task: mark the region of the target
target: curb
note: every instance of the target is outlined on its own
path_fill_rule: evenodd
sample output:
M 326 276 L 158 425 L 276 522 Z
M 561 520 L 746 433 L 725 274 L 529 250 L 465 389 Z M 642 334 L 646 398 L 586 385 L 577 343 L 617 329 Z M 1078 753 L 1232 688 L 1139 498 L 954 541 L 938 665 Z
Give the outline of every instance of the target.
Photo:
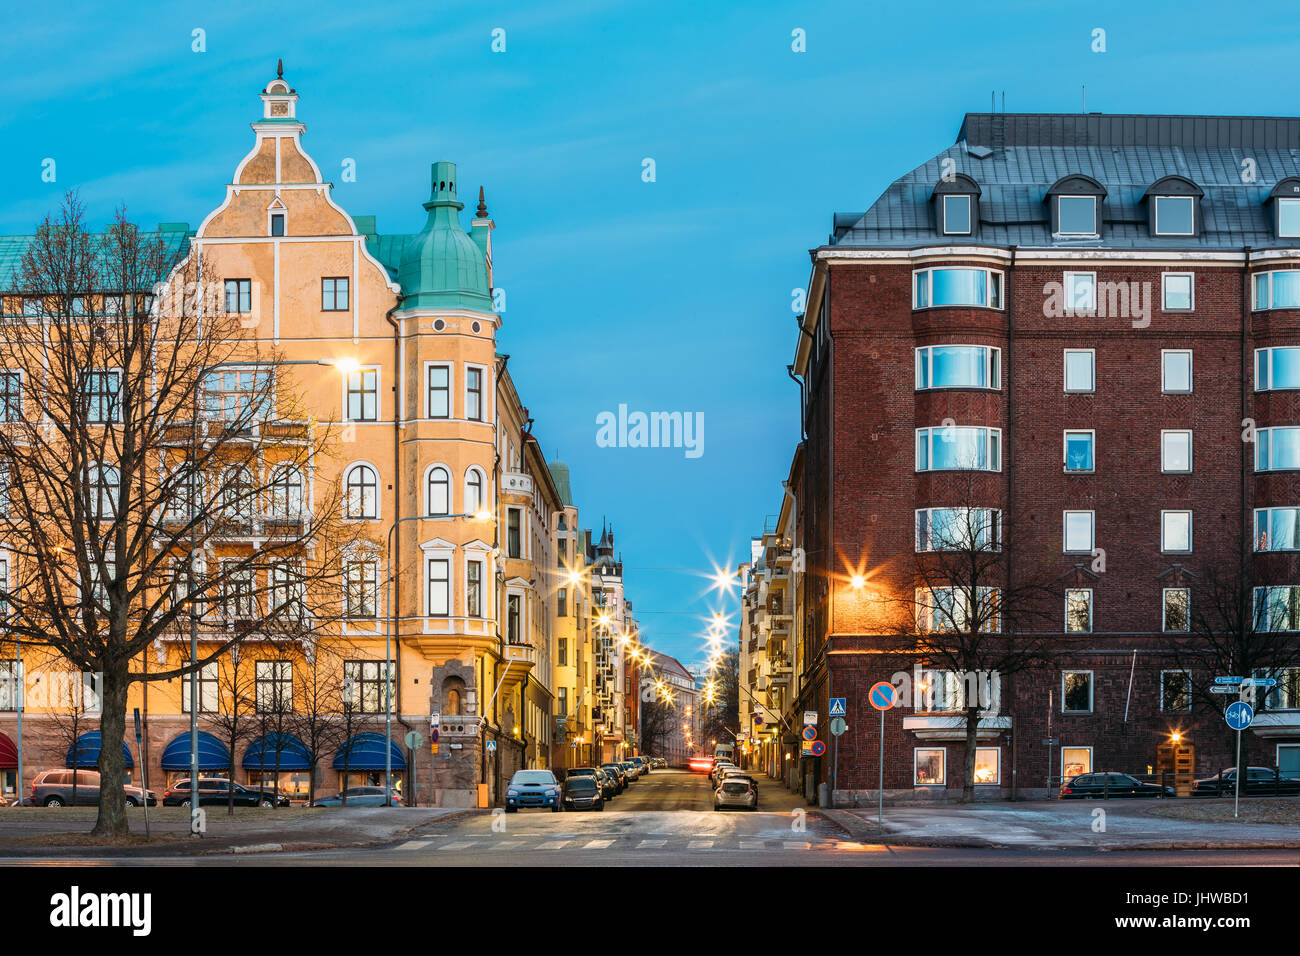
M 193 855 L 206 856 L 283 853 L 357 849 L 389 845 L 403 841 L 421 828 L 441 824 L 491 812 L 477 808 L 466 808 L 430 821 L 412 824 L 404 829 L 374 840 L 344 843 L 310 842 L 270 843 L 218 848 L 202 851 Z

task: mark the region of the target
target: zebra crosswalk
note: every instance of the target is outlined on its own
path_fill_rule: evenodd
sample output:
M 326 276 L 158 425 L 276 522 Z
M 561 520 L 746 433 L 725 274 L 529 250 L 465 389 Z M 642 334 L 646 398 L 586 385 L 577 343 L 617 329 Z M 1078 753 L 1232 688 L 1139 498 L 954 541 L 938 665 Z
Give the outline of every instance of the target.
M 696 835 L 683 839 L 645 838 L 638 834 L 601 834 L 597 833 L 560 838 L 537 836 L 530 839 L 481 839 L 441 842 L 435 839 L 409 840 L 391 849 L 399 852 L 425 850 L 436 853 L 455 853 L 466 851 L 489 853 L 504 851 L 530 852 L 535 851 L 557 852 L 610 849 L 674 852 L 680 850 L 702 852 L 735 851 L 794 850 L 817 852 L 867 849 L 862 843 L 828 839 L 805 841 L 774 839 L 721 839 Z

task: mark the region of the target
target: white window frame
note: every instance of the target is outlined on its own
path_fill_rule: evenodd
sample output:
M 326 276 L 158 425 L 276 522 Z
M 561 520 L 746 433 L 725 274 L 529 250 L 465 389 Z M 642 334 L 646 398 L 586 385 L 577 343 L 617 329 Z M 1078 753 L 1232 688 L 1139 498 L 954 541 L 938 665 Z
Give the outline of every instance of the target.
M 1062 288 L 1064 314 L 1068 316 L 1085 315 L 1094 315 L 1097 310 L 1097 283 L 1096 272 L 1067 271 L 1063 273 Z M 1072 281 L 1086 278 L 1089 282 L 1091 287 L 1091 304 L 1086 306 L 1075 306 L 1072 285 Z
M 940 425 L 915 429 L 914 452 L 915 473 L 944 472 L 979 472 L 1000 473 L 1002 469 L 1002 432 L 1000 428 L 978 425 L 958 425 L 948 426 Z M 984 430 L 985 452 L 986 463 L 992 458 L 993 439 L 996 434 L 997 440 L 997 468 L 935 468 L 932 463 L 934 459 L 933 450 L 935 441 L 944 441 L 939 433 L 950 427 L 957 429 Z M 927 467 L 921 469 L 919 451 L 923 431 L 925 434 Z
M 108 419 L 96 418 L 90 418 L 89 393 L 82 390 L 86 379 L 82 378 L 78 385 L 78 389 L 81 394 L 87 397 L 88 402 L 87 411 L 87 424 L 94 426 L 110 424 L 120 424 L 122 420 L 122 404 L 121 397 L 124 384 L 123 369 L 119 366 L 103 366 L 81 370 L 80 375 L 87 376 L 97 374 L 110 375 L 116 375 L 117 392 L 112 404 L 113 417 Z
M 1295 238 L 1300 237 L 1300 230 L 1293 232 L 1284 232 L 1282 226 L 1282 212 L 1283 208 L 1295 208 L 1300 211 L 1300 198 L 1288 197 L 1277 197 L 1278 206 L 1277 219 L 1278 238 Z
M 1189 554 L 1193 552 L 1193 511 L 1189 509 L 1165 509 L 1160 511 L 1161 517 L 1160 533 L 1161 541 L 1161 554 Z M 1167 517 L 1174 515 L 1187 515 L 1187 540 L 1188 547 L 1184 549 L 1171 549 L 1167 546 L 1166 535 L 1167 531 L 1166 524 Z
M 484 622 L 495 620 L 495 579 L 489 549 L 470 545 L 463 548 L 463 561 L 465 617 Z M 482 565 L 482 576 L 480 580 L 480 610 L 478 615 L 471 614 L 469 604 L 469 566 L 473 561 Z
M 1195 272 L 1169 271 L 1161 273 L 1161 311 L 1166 312 L 1186 313 L 1195 311 Z M 1187 278 L 1189 283 L 1188 297 L 1189 305 L 1185 308 L 1170 307 L 1167 303 L 1168 296 L 1167 281 L 1170 277 Z
M 374 522 L 382 520 L 383 508 L 382 477 L 379 468 L 368 460 L 357 460 L 350 463 L 343 469 L 344 521 L 356 523 L 361 522 Z M 371 517 L 350 517 L 346 514 L 348 507 L 348 480 L 353 470 L 360 467 L 368 467 L 374 476 L 375 482 L 375 514 Z
M 942 506 L 914 509 L 914 544 L 916 553 L 938 553 L 955 549 L 942 549 L 934 547 L 932 530 L 934 526 L 933 513 L 937 511 L 948 512 L 976 511 L 988 514 L 992 524 L 991 547 L 983 550 L 995 553 L 1001 550 L 1001 536 L 1002 514 L 1001 509 L 988 507 L 964 506 Z M 920 540 L 921 515 L 925 515 L 925 541 Z
M 1063 352 L 1063 392 L 1071 394 L 1092 394 L 1096 392 L 1097 376 L 1095 349 L 1089 348 L 1084 349 L 1066 348 Z M 1069 384 L 1069 359 L 1072 354 L 1088 354 L 1091 367 L 1091 387 L 1087 389 L 1071 388 Z
M 937 391 L 955 389 L 969 389 L 983 391 L 1001 391 L 1001 351 L 1000 347 L 956 342 L 914 347 L 914 367 L 915 391 Z M 986 377 L 992 384 L 984 386 L 967 385 L 935 385 L 933 373 L 933 350 L 939 348 L 976 348 L 985 350 L 984 365 Z M 925 369 L 925 381 L 930 384 L 921 385 L 921 376 L 922 364 Z
M 382 597 L 380 586 L 381 571 L 379 554 L 366 551 L 360 551 L 345 555 L 343 561 L 343 605 L 345 622 L 372 622 L 378 620 L 382 613 Z M 354 616 L 351 607 L 351 595 L 349 569 L 354 565 L 368 564 L 373 565 L 373 579 L 369 582 L 374 596 L 375 614 L 368 616 Z
M 1001 311 L 1005 309 L 1004 274 L 1002 270 L 978 266 L 952 265 L 946 266 L 940 265 L 913 269 L 912 283 L 913 310 L 932 308 L 985 308 Z M 933 274 L 935 270 L 982 272 L 986 274 L 985 290 L 987 299 L 984 304 L 973 303 L 933 305 Z M 921 276 L 924 276 L 925 304 L 921 305 L 917 294 Z M 995 298 L 994 294 L 995 288 L 997 304 L 991 304 Z
M 1295 308 L 1295 306 L 1275 306 L 1273 288 L 1275 275 L 1279 273 L 1294 273 L 1300 271 L 1295 269 L 1275 269 L 1254 273 L 1251 278 L 1252 298 L 1252 311 L 1260 311 L 1271 310 L 1275 308 Z M 1259 301 L 1257 279 L 1262 276 L 1266 277 L 1265 289 L 1266 301 L 1263 305 Z
M 1194 390 L 1194 353 L 1192 349 L 1161 349 L 1161 384 L 1162 394 L 1192 394 Z M 1183 355 L 1187 356 L 1188 372 L 1188 381 L 1189 387 L 1185 389 L 1173 389 L 1168 386 L 1166 362 L 1168 357 L 1174 355 Z
M 1162 589 L 1162 632 L 1173 633 L 1190 633 L 1190 587 L 1169 587 Z M 1172 592 L 1183 592 L 1187 594 L 1187 604 L 1188 626 L 1181 629 L 1169 629 L 1167 617 L 1168 607 L 1168 595 Z
M 1293 553 L 1300 552 L 1300 547 L 1292 548 L 1260 547 L 1260 538 L 1258 532 L 1259 515 L 1266 514 L 1266 535 L 1271 533 L 1272 524 L 1271 515 L 1273 511 L 1300 511 L 1300 506 L 1275 505 L 1253 509 L 1251 534 L 1252 532 L 1252 551 L 1256 553 Z
M 453 471 L 446 463 L 434 461 L 427 466 L 422 477 L 422 494 L 424 509 L 424 516 L 429 519 L 445 519 L 455 513 Z M 430 511 L 431 503 L 429 488 L 430 479 L 434 470 L 441 468 L 447 477 L 447 511 L 443 513 L 434 513 Z
M 1154 227 L 1156 236 L 1184 237 L 1195 235 L 1197 226 L 1197 203 L 1195 196 L 1158 195 L 1153 197 L 1154 205 Z M 1160 206 L 1162 201 L 1186 202 L 1190 204 L 1191 212 L 1191 226 L 1190 231 L 1182 232 L 1164 231 L 1160 226 Z
M 1194 469 L 1194 446 L 1192 429 L 1162 429 L 1160 444 L 1160 465 L 1162 474 L 1190 474 Z M 1188 466 L 1184 469 L 1168 468 L 1166 459 L 1167 449 L 1166 444 L 1167 436 L 1187 435 L 1187 452 Z
M 1067 474 L 1088 474 L 1095 473 L 1096 467 L 1096 444 L 1095 429 L 1064 429 L 1062 450 L 1063 458 L 1063 471 Z M 1084 469 L 1073 469 L 1069 467 L 1068 451 L 1069 437 L 1073 435 L 1085 435 L 1089 436 L 1092 463 L 1092 467 Z
M 1069 194 L 1062 194 L 1055 197 L 1057 204 L 1057 235 L 1062 236 L 1085 237 L 1095 237 L 1100 235 L 1098 227 L 1099 223 L 1099 196 L 1093 195 Z M 1092 201 L 1093 229 L 1087 232 L 1079 232 L 1065 231 L 1063 227 L 1063 220 L 1061 202 L 1065 199 L 1086 199 Z
M 463 478 L 463 509 L 466 514 L 475 514 L 480 510 L 487 510 L 487 504 L 490 499 L 490 490 L 486 473 L 479 465 L 471 465 L 466 468 Z M 477 475 L 480 480 L 480 499 L 477 510 L 470 507 L 470 475 Z
M 947 784 L 946 765 L 946 747 L 938 746 L 916 746 L 914 750 L 913 781 L 913 788 L 946 788 Z M 918 759 L 921 751 L 930 752 L 938 752 L 941 756 L 941 780 L 923 783 L 918 782 Z
M 463 386 L 462 390 L 463 420 L 468 422 L 490 424 L 494 421 L 494 414 L 495 410 L 490 403 L 495 392 L 487 366 L 470 363 L 463 363 Z M 482 417 L 477 419 L 471 418 L 468 413 L 469 383 L 471 370 L 478 370 L 480 374 L 480 410 Z
M 1060 690 L 1060 714 L 1090 714 L 1095 712 L 1095 675 L 1092 669 L 1063 669 L 1061 673 Z M 1073 674 L 1088 674 L 1089 701 L 1087 710 L 1066 710 L 1066 676 Z M 1075 748 L 1079 749 L 1092 749 L 1090 748 Z
M 1278 386 L 1274 384 L 1274 353 L 1279 350 L 1300 351 L 1300 346 L 1268 346 L 1255 349 L 1255 391 L 1259 392 L 1280 391 L 1300 391 L 1300 385 L 1292 386 Z M 1264 365 L 1264 371 L 1267 381 L 1261 384 L 1260 367 L 1260 358 L 1262 354 L 1265 358 Z
M 1192 708 L 1192 675 L 1190 670 L 1182 668 L 1161 669 L 1160 676 L 1158 707 L 1161 712 L 1170 713 L 1189 713 Z M 1165 708 L 1165 684 L 1166 674 L 1183 674 L 1187 681 L 1187 706 L 1183 708 Z
M 1094 617 L 1094 588 L 1065 588 L 1063 608 L 1064 612 L 1063 621 L 1063 633 L 1070 634 L 1092 633 Z M 1088 613 L 1087 628 L 1083 630 L 1072 630 L 1069 626 L 1069 619 L 1070 597 L 1071 593 L 1081 593 L 1087 595 L 1087 609 Z
M 455 390 L 455 364 L 451 362 L 440 362 L 430 361 L 424 363 L 423 393 L 424 418 L 433 421 L 450 421 L 455 420 L 454 398 Z M 435 416 L 432 411 L 430 380 L 431 371 L 435 368 L 445 368 L 447 372 L 447 416 Z
M 1291 621 L 1297 626 L 1281 628 L 1273 628 L 1270 622 L 1265 622 L 1271 626 L 1263 627 L 1259 620 L 1259 595 L 1263 592 L 1270 592 L 1285 589 L 1290 592 L 1296 592 L 1300 585 L 1269 585 L 1255 586 L 1252 591 L 1252 620 L 1256 631 L 1263 633 L 1292 633 L 1300 630 L 1300 614 L 1297 620 Z M 1292 603 L 1289 599 L 1286 604 L 1290 605 Z
M 950 194 L 941 194 L 942 208 L 942 233 L 946 235 L 973 235 L 974 221 L 974 196 L 967 193 L 952 193 Z M 965 200 L 967 214 L 968 226 L 967 230 L 958 230 L 949 228 L 948 200 Z
M 1062 554 L 1092 554 L 1095 549 L 1096 534 L 1095 519 L 1095 510 L 1068 509 L 1063 511 L 1062 542 Z M 1089 523 L 1089 541 L 1087 548 L 1069 548 L 1069 519 L 1071 515 L 1087 515 Z
M 366 364 L 341 375 L 342 413 L 341 417 L 343 422 L 353 422 L 365 424 L 375 424 L 383 422 L 383 369 L 381 364 Z M 353 372 L 359 375 L 372 370 L 376 376 L 375 399 L 376 397 L 375 418 L 352 418 L 349 413 L 348 391 L 348 380 Z M 364 398 L 361 405 L 364 411 Z
M 266 210 L 266 237 L 274 239 L 288 238 L 288 209 L 276 199 Z M 278 236 L 273 233 L 273 222 L 275 216 L 280 216 L 283 221 L 284 231 Z

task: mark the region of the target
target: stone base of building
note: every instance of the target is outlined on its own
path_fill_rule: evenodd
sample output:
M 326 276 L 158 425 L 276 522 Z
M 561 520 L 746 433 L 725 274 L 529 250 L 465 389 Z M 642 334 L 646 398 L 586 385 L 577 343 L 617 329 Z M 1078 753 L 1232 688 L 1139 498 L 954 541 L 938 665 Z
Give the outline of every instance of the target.
M 895 806 L 913 805 L 918 806 L 953 803 L 961 801 L 962 793 L 961 788 L 919 788 L 915 789 L 885 789 L 884 794 L 885 804 Z M 832 806 L 837 809 L 877 807 L 879 798 L 879 790 L 841 790 L 834 791 Z M 992 786 L 982 786 L 975 789 L 975 803 L 1007 801 L 1011 799 L 1010 789 Z M 1042 788 L 1018 790 L 1017 800 L 1045 799 L 1045 792 Z

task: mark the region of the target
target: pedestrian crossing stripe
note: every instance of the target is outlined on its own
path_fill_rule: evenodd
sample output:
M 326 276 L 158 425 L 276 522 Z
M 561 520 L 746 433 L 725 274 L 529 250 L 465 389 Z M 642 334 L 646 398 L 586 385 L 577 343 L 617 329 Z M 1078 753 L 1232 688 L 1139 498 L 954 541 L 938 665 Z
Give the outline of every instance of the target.
M 714 843 L 712 840 L 693 840 L 688 843 L 688 849 L 709 849 L 713 847 Z
M 583 849 L 603 849 L 608 847 L 614 843 L 614 840 L 610 839 L 598 839 L 590 841 L 584 845 Z
M 421 849 L 429 845 L 433 841 L 427 840 L 412 840 L 404 843 L 397 847 L 398 850 L 414 850 Z

